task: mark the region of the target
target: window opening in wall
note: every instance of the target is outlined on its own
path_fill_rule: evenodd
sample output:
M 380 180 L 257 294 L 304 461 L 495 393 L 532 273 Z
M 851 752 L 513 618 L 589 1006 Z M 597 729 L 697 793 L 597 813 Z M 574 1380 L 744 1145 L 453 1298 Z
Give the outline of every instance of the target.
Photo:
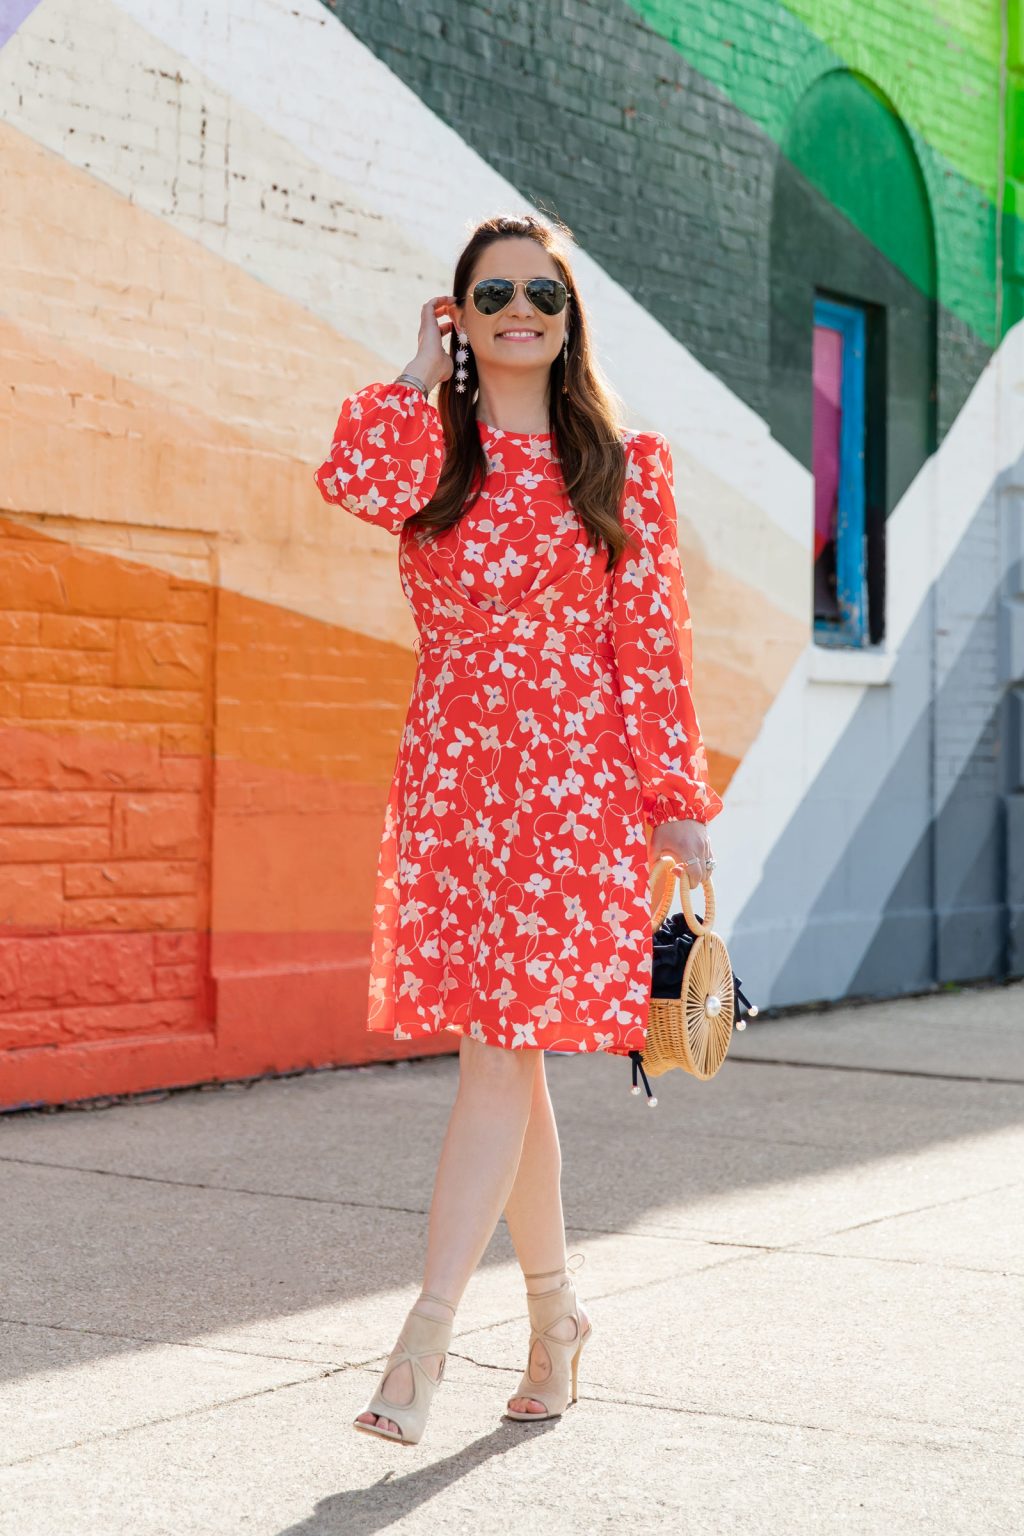
M 867 626 L 867 567 L 865 525 L 868 432 L 867 367 L 868 317 L 864 306 L 818 296 L 814 300 L 812 465 L 814 484 L 814 639 L 824 645 L 864 646 Z

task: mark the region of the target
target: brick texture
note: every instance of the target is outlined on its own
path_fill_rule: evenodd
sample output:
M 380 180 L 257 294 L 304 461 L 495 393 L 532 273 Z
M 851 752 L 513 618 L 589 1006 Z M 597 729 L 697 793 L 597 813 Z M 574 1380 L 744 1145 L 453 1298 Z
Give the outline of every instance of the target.
M 198 1029 L 202 980 L 196 931 L 206 924 L 209 850 L 209 793 L 214 599 L 211 591 L 31 533 L 11 522 L 0 524 L 0 900 L 0 1049 L 109 1040 L 158 1031 Z

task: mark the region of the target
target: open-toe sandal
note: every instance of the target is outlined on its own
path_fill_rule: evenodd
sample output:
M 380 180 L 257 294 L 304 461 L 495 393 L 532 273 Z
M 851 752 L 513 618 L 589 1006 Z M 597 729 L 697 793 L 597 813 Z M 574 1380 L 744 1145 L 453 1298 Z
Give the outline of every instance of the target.
M 592 1324 L 582 1331 L 574 1283 L 562 1269 L 545 1274 L 524 1276 L 528 1280 L 549 1278 L 557 1274 L 565 1275 L 559 1285 L 545 1291 L 526 1293 L 531 1326 L 528 1363 L 517 1390 L 510 1399 L 527 1398 L 543 1403 L 546 1411 L 542 1413 L 508 1407 L 505 1416 L 518 1421 L 543 1421 L 561 1416 L 570 1401 L 576 1402 L 578 1367 L 583 1347 L 591 1335 Z M 549 1357 L 549 1373 L 539 1382 L 531 1374 L 535 1345 L 539 1340 L 543 1345 Z M 561 1338 L 556 1330 L 567 1319 L 572 1319 L 575 1328 L 571 1337 Z
M 454 1322 L 455 1308 L 449 1301 L 424 1291 L 419 1300 L 430 1299 L 452 1309 L 452 1318 L 443 1322 L 414 1306 L 409 1313 L 398 1340 L 387 1362 L 377 1389 L 363 1412 L 373 1413 L 398 1425 L 398 1431 L 383 1429 L 376 1423 L 353 1421 L 355 1429 L 408 1445 L 416 1444 L 422 1436 L 433 1393 L 443 1377 Z M 384 1395 L 383 1388 L 391 1372 L 406 1361 L 410 1366 L 413 1388 L 411 1400 L 403 1403 L 393 1401 Z M 441 1356 L 437 1374 L 432 1376 L 424 1362 L 433 1356 Z

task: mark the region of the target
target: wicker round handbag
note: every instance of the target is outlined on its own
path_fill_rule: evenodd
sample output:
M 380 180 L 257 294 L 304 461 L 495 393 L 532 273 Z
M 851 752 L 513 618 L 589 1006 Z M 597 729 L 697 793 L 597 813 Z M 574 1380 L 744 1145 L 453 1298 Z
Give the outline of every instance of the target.
M 663 854 L 652 867 L 652 935 L 655 957 L 662 955 L 660 987 L 674 995 L 652 995 L 649 1002 L 647 1035 L 643 1051 L 629 1052 L 633 1062 L 633 1093 L 639 1093 L 637 1073 L 643 1078 L 651 1108 L 657 1103 L 647 1080 L 678 1066 L 702 1081 L 712 1078 L 724 1062 L 734 1029 L 743 1030 L 747 1017 L 755 1017 L 759 1011 L 743 995 L 724 940 L 714 931 L 715 895 L 710 875 L 703 878 L 704 917 L 695 916 L 686 869 L 672 854 Z M 678 879 L 684 928 L 675 917 L 666 923 L 673 896 L 673 875 Z

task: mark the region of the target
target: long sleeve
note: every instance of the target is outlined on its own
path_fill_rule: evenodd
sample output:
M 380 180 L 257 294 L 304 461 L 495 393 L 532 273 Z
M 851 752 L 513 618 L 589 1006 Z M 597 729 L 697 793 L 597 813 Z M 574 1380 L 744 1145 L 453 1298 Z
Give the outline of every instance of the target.
M 627 443 L 627 478 L 622 523 L 634 547 L 639 540 L 639 553 L 624 552 L 612 573 L 612 632 L 627 734 L 642 785 L 645 818 L 651 828 L 671 819 L 691 819 L 707 823 L 725 807 L 709 783 L 706 753 L 692 695 L 692 627 L 679 551 L 671 449 L 660 433 L 640 432 Z
M 406 520 L 421 510 L 436 492 L 444 461 L 444 438 L 440 415 L 417 386 L 402 382 L 374 382 L 344 400 L 328 456 L 313 475 L 324 499 L 363 519 L 398 535 Z

